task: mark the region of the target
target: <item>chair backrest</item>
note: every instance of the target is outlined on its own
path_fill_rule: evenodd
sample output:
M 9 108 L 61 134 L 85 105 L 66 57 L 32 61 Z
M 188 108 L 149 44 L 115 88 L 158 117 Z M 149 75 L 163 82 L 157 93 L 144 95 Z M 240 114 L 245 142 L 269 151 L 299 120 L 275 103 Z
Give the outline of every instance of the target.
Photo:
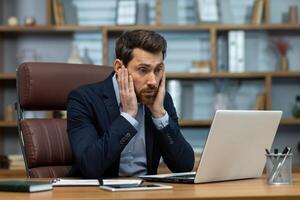
M 66 129 L 66 119 L 39 119 L 35 118 L 27 119 L 23 116 L 23 111 L 41 111 L 66 110 L 67 98 L 70 91 L 82 85 L 103 80 L 113 71 L 113 68 L 108 66 L 99 66 L 83 64 L 49 63 L 22 63 L 17 70 L 17 104 L 19 135 L 26 168 L 27 176 L 34 178 L 59 177 L 65 177 L 71 167 L 72 161 L 72 153 Z

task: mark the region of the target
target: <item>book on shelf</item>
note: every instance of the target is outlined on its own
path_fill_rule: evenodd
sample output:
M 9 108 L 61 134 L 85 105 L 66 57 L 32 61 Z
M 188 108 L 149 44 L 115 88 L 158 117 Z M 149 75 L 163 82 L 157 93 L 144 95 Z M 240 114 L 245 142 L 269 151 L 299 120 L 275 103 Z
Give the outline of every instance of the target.
M 220 0 L 219 3 L 220 10 L 220 14 L 221 22 L 224 24 L 229 24 L 234 22 L 234 18 L 232 12 L 232 8 L 229 2 L 228 1 Z
M 178 80 L 169 80 L 167 83 L 167 89 L 170 94 L 173 98 L 173 102 L 177 112 L 177 115 L 180 117 L 182 113 L 182 106 L 181 108 L 182 100 L 182 85 L 180 81 Z
M 117 25 L 132 25 L 136 24 L 137 8 L 137 1 L 135 0 L 118 0 L 117 3 L 116 22 Z
M 219 21 L 218 10 L 217 0 L 198 0 L 198 13 L 200 22 L 217 22 Z
M 252 11 L 251 24 L 255 25 L 260 24 L 262 23 L 263 15 L 264 4 L 264 0 L 255 0 Z
M 244 72 L 245 70 L 245 32 L 243 31 L 229 31 L 228 34 L 228 61 L 229 69 L 228 67 L 229 72 Z
M 21 192 L 36 192 L 52 190 L 53 188 L 52 184 L 49 182 L 36 181 L 22 180 L 7 180 L 3 181 L 0 181 L 0 191 L 4 191 Z
M 10 170 L 19 169 L 25 169 L 25 165 L 24 161 L 23 156 L 22 154 L 12 154 L 7 156 L 9 161 L 9 168 Z
M 257 110 L 265 110 L 266 106 L 266 94 L 264 93 L 260 93 L 262 94 L 258 94 L 256 97 L 255 105 L 254 109 Z
M 52 8 L 54 17 L 54 21 L 56 25 L 63 25 L 65 24 L 64 15 L 64 8 L 62 3 L 61 0 L 52 0 Z
M 64 25 L 65 23 L 64 12 L 64 8 L 61 0 L 57 0 L 58 2 L 58 9 L 60 20 L 60 25 Z

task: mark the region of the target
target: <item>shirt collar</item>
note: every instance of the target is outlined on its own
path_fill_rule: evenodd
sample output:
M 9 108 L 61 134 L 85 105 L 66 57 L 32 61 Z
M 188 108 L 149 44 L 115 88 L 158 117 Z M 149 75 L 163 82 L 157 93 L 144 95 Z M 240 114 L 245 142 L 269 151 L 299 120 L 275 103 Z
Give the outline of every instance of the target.
M 120 97 L 119 88 L 116 78 L 116 73 L 115 73 L 112 78 L 113 84 L 114 89 L 118 105 L 120 106 Z

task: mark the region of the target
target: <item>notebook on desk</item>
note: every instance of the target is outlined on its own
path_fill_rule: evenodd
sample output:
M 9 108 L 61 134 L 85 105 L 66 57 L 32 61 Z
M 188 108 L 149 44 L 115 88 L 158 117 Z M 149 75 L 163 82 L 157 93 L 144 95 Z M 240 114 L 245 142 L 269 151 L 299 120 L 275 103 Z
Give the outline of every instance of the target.
M 215 114 L 198 167 L 196 172 L 150 175 L 140 176 L 140 178 L 150 181 L 169 182 L 200 183 L 210 182 L 232 180 L 261 177 L 265 164 L 265 148 L 270 149 L 277 131 L 282 114 L 282 111 L 256 111 L 234 110 L 218 110 Z

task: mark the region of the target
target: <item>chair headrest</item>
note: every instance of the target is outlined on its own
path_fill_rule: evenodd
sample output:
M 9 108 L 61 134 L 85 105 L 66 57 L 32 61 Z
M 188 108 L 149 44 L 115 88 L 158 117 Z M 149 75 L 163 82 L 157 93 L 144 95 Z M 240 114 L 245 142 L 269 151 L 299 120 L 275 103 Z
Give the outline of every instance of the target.
M 111 74 L 114 68 L 107 66 L 100 66 L 85 64 L 50 63 L 43 63 L 38 62 L 34 63 L 24 63 L 19 66 L 17 70 L 17 85 L 18 101 L 22 109 L 27 110 L 66 110 L 67 98 L 70 91 L 82 85 L 95 82 L 102 81 Z

